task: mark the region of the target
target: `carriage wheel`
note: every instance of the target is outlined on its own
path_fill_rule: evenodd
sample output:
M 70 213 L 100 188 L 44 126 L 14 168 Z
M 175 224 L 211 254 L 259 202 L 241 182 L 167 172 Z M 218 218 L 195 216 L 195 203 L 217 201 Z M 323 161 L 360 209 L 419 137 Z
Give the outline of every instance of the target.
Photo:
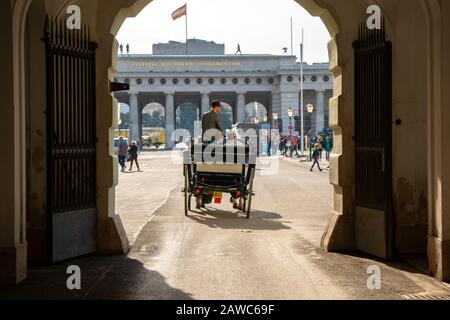
M 246 207 L 247 219 L 249 219 L 251 214 L 251 207 L 253 192 L 253 184 L 255 172 L 253 167 L 249 169 L 252 170 L 250 178 L 249 186 L 248 191 L 248 199 L 246 202 Z
M 189 190 L 189 183 L 190 183 L 188 174 L 187 173 L 188 168 L 189 167 L 185 166 L 184 174 L 185 178 L 184 189 L 184 204 L 185 216 L 188 216 L 191 209 L 191 196 Z

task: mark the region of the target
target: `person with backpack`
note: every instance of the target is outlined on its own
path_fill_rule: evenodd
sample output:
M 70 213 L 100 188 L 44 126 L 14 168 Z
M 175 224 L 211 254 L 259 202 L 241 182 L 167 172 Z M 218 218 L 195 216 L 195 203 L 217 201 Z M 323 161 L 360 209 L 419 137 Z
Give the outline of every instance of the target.
M 120 166 L 121 166 L 121 171 L 124 172 L 125 172 L 126 166 L 126 161 L 128 148 L 128 144 L 123 137 L 120 137 L 119 139 L 118 150 L 117 152 Z
M 132 141 L 129 151 L 130 159 L 130 167 L 129 171 L 131 172 L 133 167 L 133 163 L 135 162 L 138 169 L 138 172 L 140 172 L 140 168 L 138 162 L 138 158 L 139 148 L 136 141 Z
M 316 144 L 315 147 L 315 149 L 312 156 L 313 160 L 314 161 L 312 166 L 310 170 L 312 173 L 316 164 L 321 173 L 323 170 L 322 168 L 321 170 L 319 159 L 320 161 L 320 148 L 319 144 Z

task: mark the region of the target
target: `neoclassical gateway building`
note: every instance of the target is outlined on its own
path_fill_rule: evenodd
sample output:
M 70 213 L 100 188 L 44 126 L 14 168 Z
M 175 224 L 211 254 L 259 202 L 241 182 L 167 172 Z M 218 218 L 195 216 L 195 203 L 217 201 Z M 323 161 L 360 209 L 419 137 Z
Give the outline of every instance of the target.
M 224 111 L 229 119 L 226 124 L 262 121 L 261 115 L 267 115 L 269 123 L 289 135 L 289 125 L 297 120 L 297 131 L 299 127 L 298 115 L 300 114 L 301 68 L 295 56 L 283 55 L 225 55 L 225 46 L 210 42 L 193 39 L 188 41 L 189 53 L 187 57 L 184 43 L 172 42 L 153 45 L 153 55 L 119 54 L 115 81 L 130 84 L 130 90 L 126 92 L 116 93 L 116 99 L 130 106 L 130 126 L 132 139 L 138 139 L 142 133 L 142 113 L 151 108 L 159 108 L 165 116 L 167 138 L 171 137 L 173 130 L 177 128 L 192 129 L 184 124 L 181 117 L 193 109 L 196 114 L 192 119 L 199 119 L 202 114 L 208 111 L 210 102 L 218 99 L 224 103 Z M 304 127 L 306 132 L 315 134 L 328 128 L 329 112 L 329 100 L 332 96 L 333 85 L 328 63 L 316 63 L 312 65 L 304 64 L 304 106 L 311 103 L 315 109 L 311 114 L 304 109 Z M 289 118 L 288 108 L 294 109 L 294 117 Z

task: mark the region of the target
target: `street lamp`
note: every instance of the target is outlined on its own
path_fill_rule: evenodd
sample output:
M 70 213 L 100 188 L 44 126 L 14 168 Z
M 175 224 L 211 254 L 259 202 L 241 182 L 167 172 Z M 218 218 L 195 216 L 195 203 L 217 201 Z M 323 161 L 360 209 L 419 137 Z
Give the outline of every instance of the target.
M 292 140 L 292 129 L 293 131 L 292 122 L 292 118 L 294 114 L 293 109 L 290 107 L 288 110 L 288 113 L 290 124 L 289 123 L 290 136 Z
M 278 124 L 278 120 L 279 118 L 278 113 L 273 113 L 272 117 L 275 123 L 275 128 L 278 129 L 279 129 Z
M 278 113 L 273 113 L 272 117 L 273 119 L 273 120 L 277 121 L 278 119 Z
M 306 107 L 307 111 L 311 116 L 314 111 L 314 106 L 312 104 L 308 104 Z M 311 148 L 312 136 L 312 130 L 311 132 L 310 143 L 309 147 L 310 155 L 310 161 L 312 161 L 312 152 Z M 312 117 L 310 117 L 311 121 L 310 124 L 310 128 L 312 128 Z
M 266 112 L 263 117 L 263 124 L 264 122 L 263 129 L 265 130 L 261 131 L 264 133 L 264 136 L 260 135 L 260 140 L 262 137 L 264 149 L 263 152 L 264 153 L 270 155 L 271 149 L 270 151 L 271 143 L 270 137 L 271 131 L 271 125 L 269 121 L 269 116 Z
M 293 109 L 290 107 L 288 110 L 288 115 L 291 119 L 293 116 Z

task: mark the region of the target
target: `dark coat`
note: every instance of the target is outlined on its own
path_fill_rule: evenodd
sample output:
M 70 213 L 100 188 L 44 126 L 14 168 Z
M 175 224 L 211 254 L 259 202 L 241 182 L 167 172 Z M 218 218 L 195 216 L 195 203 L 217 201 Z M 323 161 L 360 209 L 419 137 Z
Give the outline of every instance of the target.
M 134 159 L 137 158 L 138 154 L 138 147 L 136 145 L 132 145 L 131 147 L 130 145 L 129 153 L 130 157 Z
M 320 150 L 316 150 L 318 149 L 314 150 L 313 154 L 312 156 L 314 160 L 318 160 L 320 157 Z
M 222 132 L 223 133 L 224 131 L 222 126 L 220 120 L 219 114 L 216 113 L 212 111 L 205 113 L 202 118 L 202 130 L 204 135 L 208 130 L 212 129 L 216 129 Z

